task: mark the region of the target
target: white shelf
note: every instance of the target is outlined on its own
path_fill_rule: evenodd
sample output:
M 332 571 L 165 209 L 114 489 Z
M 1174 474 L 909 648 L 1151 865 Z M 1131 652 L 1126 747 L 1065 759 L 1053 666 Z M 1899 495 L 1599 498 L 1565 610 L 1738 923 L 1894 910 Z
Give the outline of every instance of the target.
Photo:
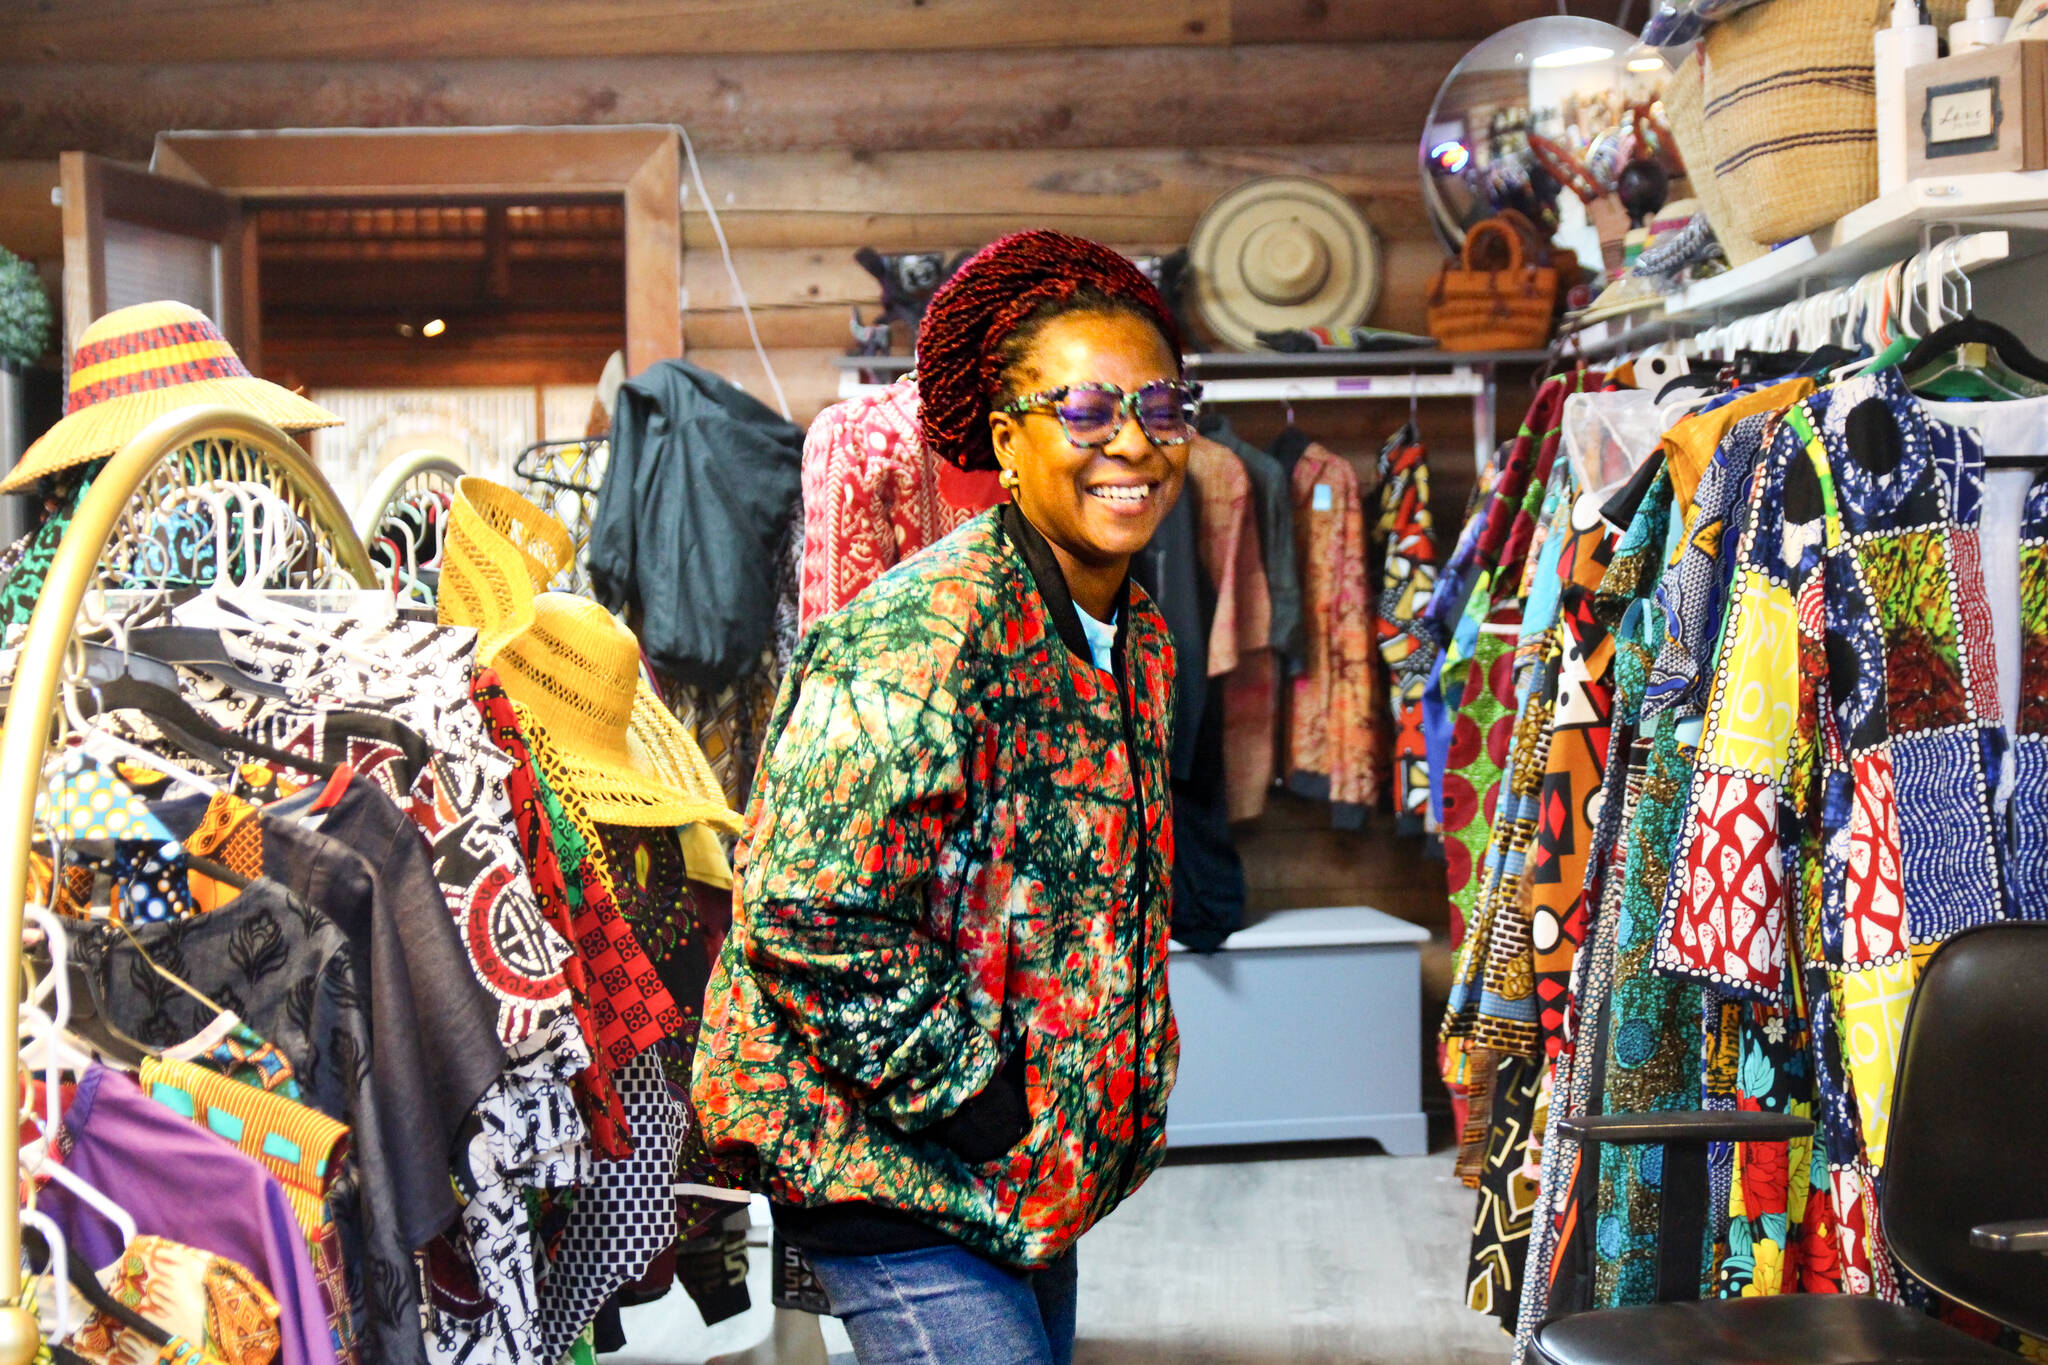
M 1608 352 L 1628 350 L 1791 302 L 1805 290 L 1843 286 L 1917 252 L 1927 232 L 1946 237 L 1948 227 L 1994 239 L 2001 229 L 2018 234 L 1998 243 L 1988 241 L 1960 263 L 1964 269 L 2048 252 L 2048 172 L 2002 172 L 1919 180 L 1887 197 L 1869 203 L 1828 228 L 1784 244 L 1764 257 L 1698 283 L 1644 311 L 1592 325 L 1578 333 L 1583 350 Z

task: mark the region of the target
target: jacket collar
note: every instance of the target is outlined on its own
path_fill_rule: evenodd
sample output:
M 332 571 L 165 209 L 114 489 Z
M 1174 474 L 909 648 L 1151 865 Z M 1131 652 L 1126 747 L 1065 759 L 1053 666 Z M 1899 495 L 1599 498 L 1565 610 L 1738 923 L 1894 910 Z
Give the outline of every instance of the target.
M 1092 666 L 1093 655 L 1064 574 L 1047 541 L 1012 502 L 1003 503 L 999 520 L 1009 540 L 1016 546 L 1048 610 L 1059 637 L 1074 656 Z M 1124 606 L 1117 614 L 1115 654 L 1120 672 L 1129 618 L 1130 587 L 1128 577 L 1115 599 Z

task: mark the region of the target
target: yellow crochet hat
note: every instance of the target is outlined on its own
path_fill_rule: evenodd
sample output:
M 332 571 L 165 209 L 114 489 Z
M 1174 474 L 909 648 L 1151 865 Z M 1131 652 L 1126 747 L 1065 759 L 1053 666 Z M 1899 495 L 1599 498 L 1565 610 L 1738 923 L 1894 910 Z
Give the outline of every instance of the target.
M 545 733 L 550 780 L 566 787 L 598 822 L 636 826 L 705 824 L 735 834 L 741 827 L 699 747 L 642 678 L 636 636 L 594 601 L 544 588 L 573 558 L 573 541 L 562 525 L 508 488 L 471 475 L 457 482 L 437 598 L 441 622 L 478 630 L 477 666 L 496 668 L 508 695 L 521 704 Z
M 452 501 L 437 600 L 441 622 L 478 630 L 477 665 L 490 667 L 503 647 L 532 624 L 534 598 L 573 564 L 574 540 L 562 524 L 510 488 L 481 477 L 465 476 L 458 480 Z
M 501 648 L 493 662 L 509 695 L 525 706 L 546 737 L 558 775 L 597 821 L 621 825 L 663 826 L 705 823 L 736 833 L 740 827 L 700 749 L 640 679 L 640 648 L 634 635 L 596 602 L 567 593 L 546 592 L 532 602 L 532 625 Z
M 209 317 L 187 304 L 164 301 L 134 305 L 107 313 L 87 327 L 72 356 L 64 416 L 33 444 L 0 483 L 0 492 L 18 492 L 40 478 L 114 454 L 149 423 L 171 411 L 198 404 L 221 404 L 257 416 L 293 435 L 342 423 L 338 416 L 280 386 L 253 376 Z

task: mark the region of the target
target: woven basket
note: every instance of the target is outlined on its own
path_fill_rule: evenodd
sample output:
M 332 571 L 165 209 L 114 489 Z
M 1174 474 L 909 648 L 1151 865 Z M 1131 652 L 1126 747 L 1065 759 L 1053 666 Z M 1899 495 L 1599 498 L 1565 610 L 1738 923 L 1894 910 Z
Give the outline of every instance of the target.
M 1703 169 L 1720 182 L 1734 230 L 1759 243 L 1774 243 L 1802 235 L 1832 222 L 1876 196 L 1877 180 L 1874 44 L 1877 5 L 1857 0 L 1772 0 L 1710 27 L 1705 38 L 1704 127 L 1711 166 Z
M 1737 226 L 1736 216 L 1720 178 L 1711 173 L 1712 159 L 1706 136 L 1704 72 L 1701 55 L 1696 49 L 1670 78 L 1663 97 L 1667 121 L 1681 157 L 1686 161 L 1689 181 L 1731 266 L 1738 266 L 1767 254 L 1770 246 L 1753 239 Z

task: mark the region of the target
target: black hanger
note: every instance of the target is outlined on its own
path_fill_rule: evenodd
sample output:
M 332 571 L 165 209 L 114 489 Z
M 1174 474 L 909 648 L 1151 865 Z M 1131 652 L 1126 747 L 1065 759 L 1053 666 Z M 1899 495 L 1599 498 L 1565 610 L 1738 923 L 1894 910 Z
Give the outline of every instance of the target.
M 2048 468 L 2048 455 L 1985 455 L 1983 464 L 1987 470 L 2028 470 L 2039 471 Z
M 152 1344 L 160 1347 L 169 1345 L 173 1338 L 167 1330 L 143 1317 L 113 1297 L 100 1282 L 93 1270 L 74 1249 L 67 1246 L 66 1279 L 93 1309 L 139 1335 Z M 30 1243 L 32 1260 L 46 1267 L 51 1259 L 49 1243 L 39 1228 L 29 1226 L 22 1229 L 24 1243 Z
M 1655 401 L 1660 404 L 1668 400 L 1677 393 L 1687 389 L 1715 390 L 1721 386 L 1721 377 L 1726 368 L 1720 361 L 1690 361 L 1687 372 L 1672 379 L 1657 393 Z
M 204 717 L 175 692 L 126 674 L 78 691 L 79 708 L 87 715 L 117 710 L 135 710 L 149 717 L 174 744 L 230 773 L 236 766 L 229 753 L 326 778 L 338 771 L 335 764 L 294 754 L 229 730 Z
M 1996 352 L 2001 363 L 2014 374 L 2043 383 L 2048 383 L 2048 362 L 2035 355 L 2008 329 L 1973 314 L 1941 327 L 1922 341 L 1900 364 L 1900 370 L 1909 374 L 1935 361 L 1945 354 L 1967 344 L 1984 344 Z
M 218 631 L 194 627 L 162 626 L 130 630 L 126 643 L 134 652 L 165 663 L 191 667 L 237 691 L 270 699 L 283 699 L 289 695 L 285 689 L 269 681 L 250 674 L 229 653 Z
M 1794 368 L 1793 375 L 1814 376 L 1824 374 L 1848 365 L 1867 353 L 1856 349 L 1829 343 L 1821 346 L 1803 358 Z

